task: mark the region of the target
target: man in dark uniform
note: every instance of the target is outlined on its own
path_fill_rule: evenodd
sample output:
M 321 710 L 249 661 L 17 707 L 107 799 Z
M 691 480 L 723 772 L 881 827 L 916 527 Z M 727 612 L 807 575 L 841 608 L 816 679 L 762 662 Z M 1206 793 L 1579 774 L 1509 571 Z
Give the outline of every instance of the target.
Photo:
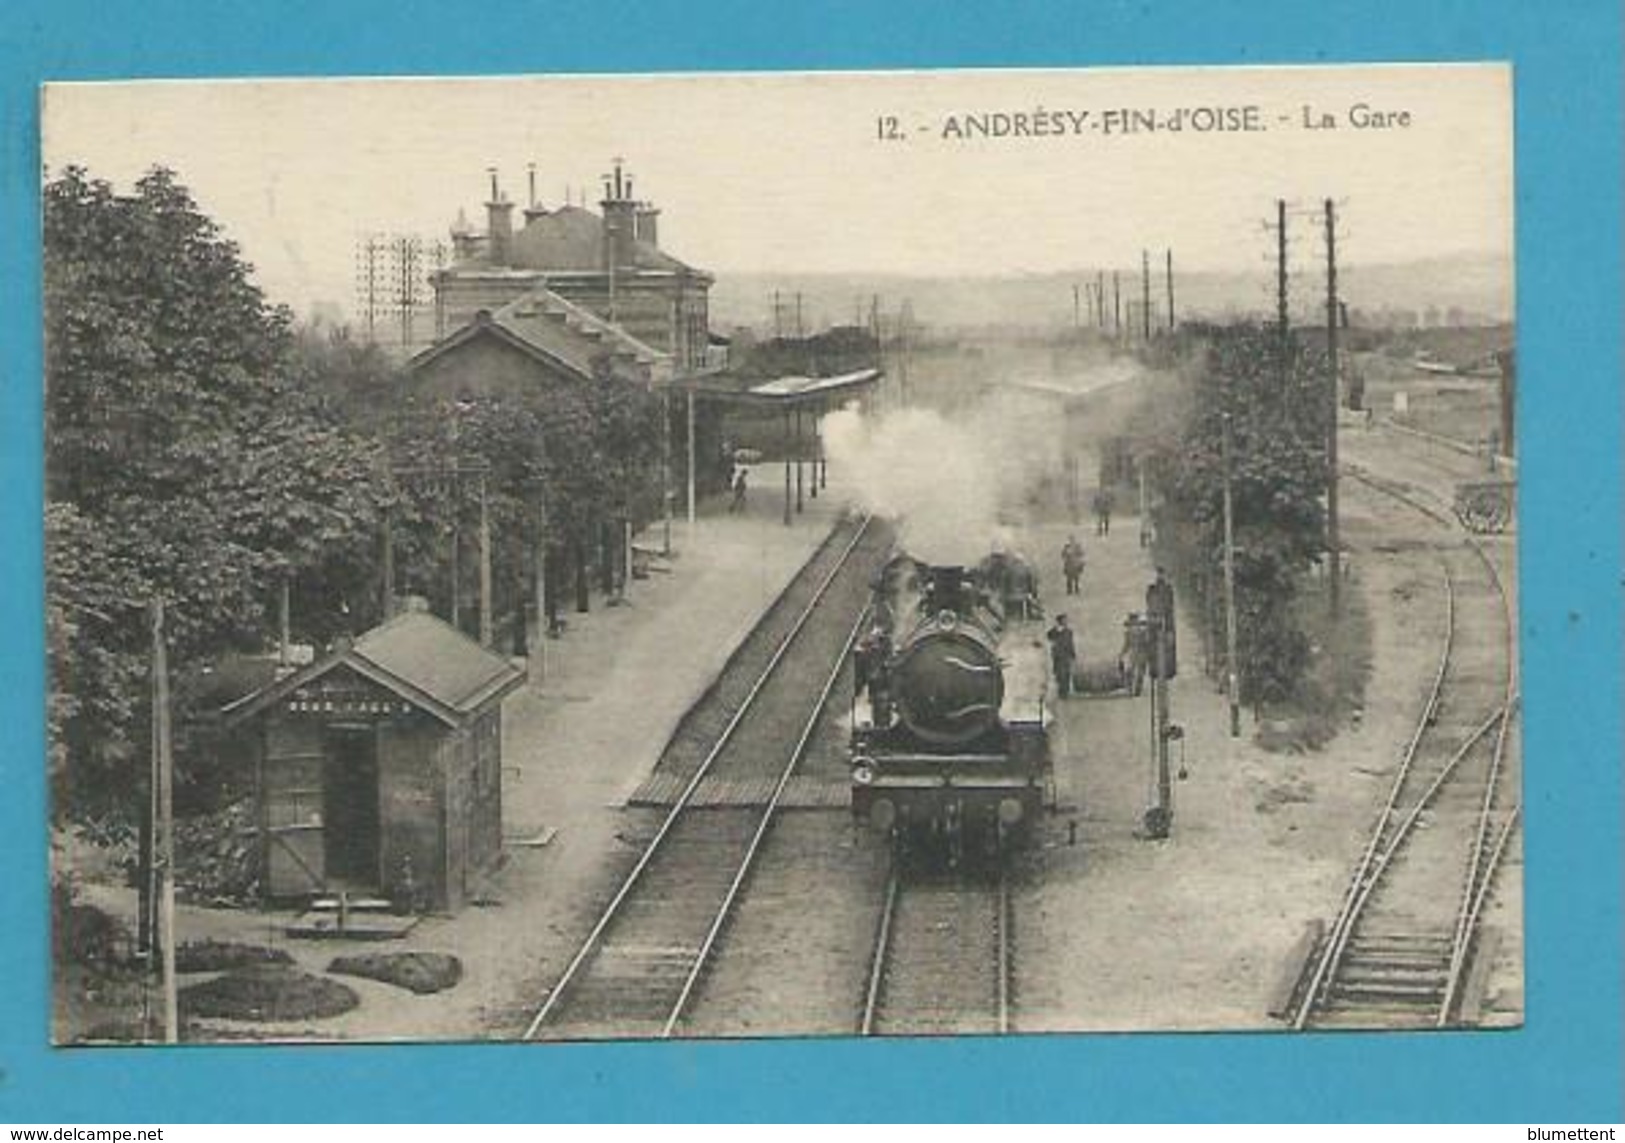
M 1148 625 L 1140 613 L 1130 613 L 1124 623 L 1124 641 L 1118 657 L 1119 668 L 1133 696 L 1139 696 L 1142 692 L 1149 661 L 1150 643 Z
M 1096 493 L 1093 499 L 1093 505 L 1096 518 L 1096 535 L 1109 535 L 1111 516 L 1114 506 L 1114 497 L 1109 488 L 1101 487 Z
M 1046 634 L 1050 647 L 1051 658 L 1059 697 L 1069 697 L 1072 693 L 1072 684 L 1077 655 L 1074 634 L 1068 625 L 1066 615 L 1056 615 L 1055 623 Z
M 1038 587 L 1036 571 L 1030 563 L 1018 555 L 1012 555 L 1008 562 L 1006 614 L 1019 614 L 1024 619 L 1039 618 Z
M 882 626 L 876 625 L 860 641 L 854 653 L 854 689 L 860 695 L 867 692 L 872 702 L 877 691 L 883 689 L 885 668 L 890 651 L 890 642 L 888 634 Z
M 1155 579 L 1146 589 L 1146 619 L 1155 637 L 1160 640 L 1161 656 L 1156 645 L 1151 648 L 1152 656 L 1151 669 L 1156 677 L 1171 678 L 1177 674 L 1177 641 L 1175 625 L 1175 610 L 1174 589 L 1166 577 L 1165 568 L 1157 566 Z
M 1085 564 L 1085 555 L 1081 544 L 1077 541 L 1075 536 L 1070 536 L 1062 549 L 1061 558 L 1066 587 L 1066 595 L 1080 595 L 1080 580 Z

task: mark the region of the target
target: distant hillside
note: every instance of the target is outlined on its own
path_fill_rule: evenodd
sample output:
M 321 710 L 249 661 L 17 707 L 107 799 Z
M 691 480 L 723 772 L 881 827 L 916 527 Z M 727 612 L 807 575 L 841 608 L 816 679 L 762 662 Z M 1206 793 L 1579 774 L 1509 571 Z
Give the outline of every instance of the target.
M 719 273 L 711 298 L 712 325 L 719 330 L 743 324 L 771 334 L 774 324 L 774 292 L 779 292 L 781 332 L 794 335 L 797 293 L 804 331 L 867 320 L 871 300 L 878 294 L 880 309 L 890 322 L 906 299 L 915 322 L 939 328 L 1013 327 L 1056 328 L 1073 323 L 1073 286 L 1078 286 L 1087 322 L 1088 284 L 1096 281 L 1096 271 L 1088 267 L 1073 274 L 1058 274 L 931 279 L 897 275 L 780 275 Z M 1510 321 L 1513 307 L 1512 262 L 1495 256 L 1451 256 L 1402 264 L 1340 265 L 1341 295 L 1358 323 L 1408 325 L 1472 324 Z M 1274 312 L 1273 274 L 1267 265 L 1249 273 L 1179 272 L 1176 264 L 1176 305 L 1180 315 L 1216 318 Z M 1316 267 L 1293 276 L 1293 309 L 1303 320 L 1318 320 L 1324 312 L 1324 279 Z M 1124 307 L 1140 299 L 1140 278 L 1125 272 L 1120 277 Z M 1154 271 L 1151 292 L 1153 310 L 1160 318 L 1166 306 L 1162 276 Z M 1106 273 L 1107 317 L 1111 319 L 1111 276 Z

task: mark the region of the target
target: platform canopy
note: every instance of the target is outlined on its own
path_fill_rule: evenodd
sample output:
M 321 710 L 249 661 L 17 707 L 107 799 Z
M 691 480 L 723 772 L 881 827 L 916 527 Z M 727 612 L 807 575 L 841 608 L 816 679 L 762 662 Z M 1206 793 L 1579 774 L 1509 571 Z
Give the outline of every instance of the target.
M 873 388 L 884 377 L 881 369 L 872 367 L 836 375 L 815 377 L 792 375 L 757 381 L 745 381 L 725 375 L 703 375 L 675 381 L 674 387 L 707 399 L 759 409 L 827 408 L 830 404 L 859 395 Z

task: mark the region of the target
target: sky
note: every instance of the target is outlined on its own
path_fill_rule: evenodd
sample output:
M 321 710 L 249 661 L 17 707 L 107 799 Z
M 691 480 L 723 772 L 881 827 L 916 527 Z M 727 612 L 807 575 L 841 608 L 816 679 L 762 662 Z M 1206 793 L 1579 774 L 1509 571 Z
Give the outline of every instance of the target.
M 541 205 L 601 198 L 601 175 L 623 157 L 638 196 L 660 207 L 660 244 L 687 262 L 718 274 L 1011 275 L 1139 265 L 1140 249 L 1173 247 L 1184 269 L 1269 273 L 1275 199 L 1305 219 L 1328 196 L 1338 202 L 1340 247 L 1348 263 L 1389 263 L 1452 254 L 1512 255 L 1512 74 L 1505 64 L 1243 69 L 1127 69 L 362 80 L 194 81 L 47 85 L 42 96 L 46 175 L 74 162 L 123 188 L 152 165 L 170 166 L 243 251 L 270 297 L 304 313 L 316 301 L 352 302 L 356 236 L 370 230 L 444 237 L 460 208 L 482 230 L 492 166 L 507 196 L 524 206 L 531 163 Z M 1357 107 L 1408 115 L 1405 124 L 1357 126 Z M 1129 109 L 1154 116 L 1156 130 L 1123 131 Z

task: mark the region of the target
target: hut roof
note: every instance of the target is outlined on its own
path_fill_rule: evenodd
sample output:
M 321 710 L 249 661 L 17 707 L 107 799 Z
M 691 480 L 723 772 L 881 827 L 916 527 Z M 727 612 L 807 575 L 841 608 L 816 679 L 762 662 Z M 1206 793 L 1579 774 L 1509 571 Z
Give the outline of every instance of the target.
M 286 695 L 342 666 L 384 687 L 451 726 L 460 725 L 523 682 L 527 672 L 427 612 L 406 611 L 367 632 L 352 643 L 335 648 L 329 655 L 230 705 L 222 711 L 232 725 L 250 718 Z

